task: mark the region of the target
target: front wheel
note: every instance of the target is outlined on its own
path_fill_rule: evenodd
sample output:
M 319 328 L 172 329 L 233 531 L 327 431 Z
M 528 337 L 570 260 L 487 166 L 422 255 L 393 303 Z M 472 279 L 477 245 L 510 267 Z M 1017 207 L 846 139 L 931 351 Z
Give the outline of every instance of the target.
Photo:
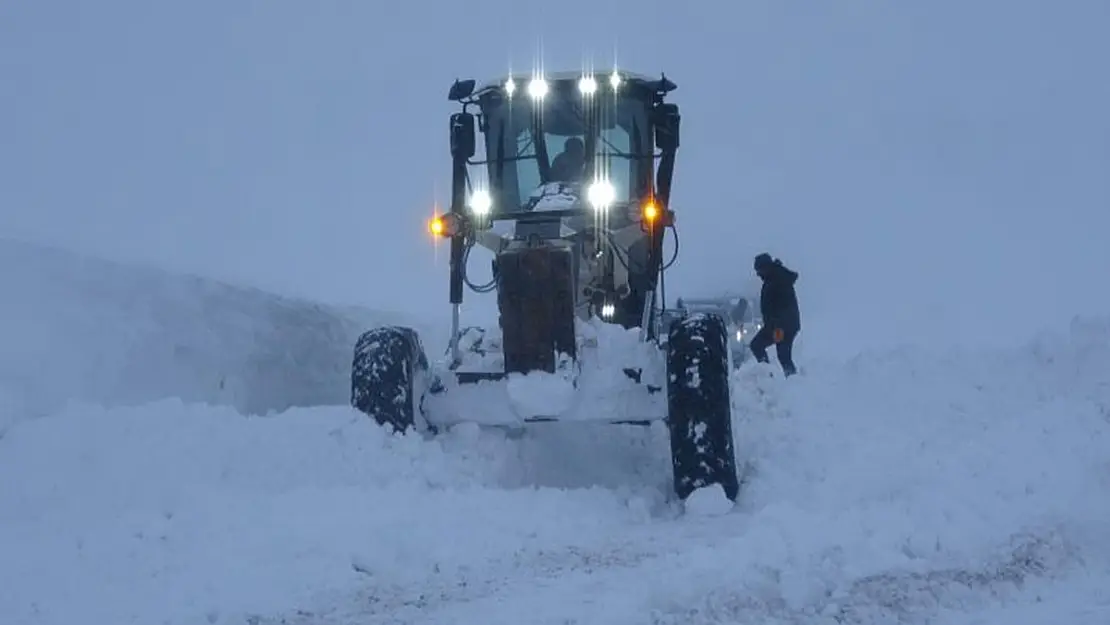
M 719 315 L 695 313 L 673 323 L 670 327 L 667 346 L 668 400 L 668 417 L 675 492 L 683 500 L 700 488 L 719 484 L 730 501 L 735 501 L 739 487 L 732 433 L 730 392 L 729 335 L 724 321 Z
M 369 330 L 361 335 L 355 345 L 351 378 L 351 406 L 373 418 L 380 425 L 390 425 L 398 433 L 418 426 L 417 420 L 423 385 L 422 381 L 427 372 L 428 364 L 417 333 L 410 328 L 387 326 Z

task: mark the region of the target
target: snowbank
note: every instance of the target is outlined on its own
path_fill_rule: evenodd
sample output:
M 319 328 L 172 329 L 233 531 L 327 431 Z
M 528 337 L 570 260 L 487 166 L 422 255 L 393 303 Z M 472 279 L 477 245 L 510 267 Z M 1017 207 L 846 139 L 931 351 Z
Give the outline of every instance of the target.
M 177 275 L 142 266 L 119 264 L 0 238 L 0 424 L 31 414 L 49 414 L 72 400 L 108 405 L 135 404 L 174 396 L 189 401 L 232 406 L 244 413 L 262 413 L 297 406 L 347 403 L 351 350 L 358 333 L 388 317 L 363 310 L 329 307 L 196 277 Z
M 814 370 L 786 382 L 766 375 L 774 368 L 750 367 L 739 376 L 736 401 L 744 416 L 737 425 L 737 450 L 753 467 L 744 492 L 742 530 L 713 548 L 736 556 L 693 562 L 677 577 L 680 590 L 660 602 L 673 623 L 747 622 L 773 616 L 772 622 L 947 622 L 952 610 L 996 610 L 998 601 L 1030 601 L 1055 579 L 1110 578 L 1110 457 L 1106 452 L 1110 436 L 1110 323 L 1076 320 L 1066 335 L 1045 335 L 1018 350 L 956 352 L 938 358 L 913 349 L 863 355 L 845 367 Z M 1071 598 L 1066 615 L 1099 606 L 1110 617 L 1110 592 Z
M 343 623 L 661 623 L 1012 623 L 1017 614 L 1039 614 L 1054 622 L 1099 622 L 1110 614 L 1110 487 L 1107 442 L 1110 435 L 1110 322 L 1076 322 L 1065 336 L 1046 336 L 1019 350 L 934 356 L 908 350 L 872 354 L 843 367 L 813 368 L 788 382 L 766 376 L 768 369 L 748 366 L 736 377 L 737 445 L 749 471 L 738 508 L 725 516 L 684 517 L 667 501 L 666 438 L 660 429 L 540 426 L 518 435 L 460 426 L 435 439 L 390 436 L 347 407 L 295 408 L 279 415 L 243 417 L 228 408 L 192 406 L 173 400 L 127 408 L 71 407 L 57 414 L 17 424 L 0 441 L 0 475 L 20 477 L 0 481 L 0 610 L 12 622 L 41 625 L 77 622 L 338 624 Z
M 19 477 L 0 481 L 0 610 L 5 622 L 24 624 L 117 623 L 244 623 L 247 615 L 265 615 L 329 605 L 346 606 L 360 592 L 373 592 L 376 610 L 411 609 L 432 586 L 443 592 L 470 592 L 548 561 L 552 567 L 577 556 L 567 548 L 596 549 L 626 527 L 649 520 L 647 509 L 635 497 L 626 501 L 607 490 L 510 489 L 517 480 L 513 451 L 519 444 L 464 428 L 434 441 L 390 436 L 361 415 L 342 407 L 292 410 L 274 417 L 241 417 L 228 408 L 189 406 L 170 400 L 141 407 L 111 409 L 79 408 L 18 424 L 0 441 L 0 475 Z M 486 575 L 471 588 L 459 588 L 473 567 Z

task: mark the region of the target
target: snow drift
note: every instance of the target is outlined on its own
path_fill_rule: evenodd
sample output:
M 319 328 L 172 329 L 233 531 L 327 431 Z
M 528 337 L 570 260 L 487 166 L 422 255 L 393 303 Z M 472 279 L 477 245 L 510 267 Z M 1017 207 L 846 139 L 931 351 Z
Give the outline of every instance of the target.
M 140 266 L 116 263 L 0 238 L 0 414 L 46 414 L 73 400 L 108 405 L 134 404 L 171 397 L 185 401 L 231 406 L 243 413 L 263 413 L 298 406 L 347 404 L 351 350 L 358 333 L 386 319 L 388 315 L 352 308 L 331 307 L 202 278 L 175 274 Z
M 40 417 L 11 422 L 0 440 L 0 615 L 20 625 L 111 623 L 326 625 L 392 623 L 633 625 L 759 622 L 784 624 L 1104 622 L 1110 619 L 1110 464 L 1106 452 L 1110 428 L 1110 320 L 1089 319 L 1007 350 L 894 350 L 866 353 L 846 363 L 818 363 L 790 381 L 771 376 L 775 367 L 746 366 L 734 376 L 735 435 L 739 459 L 747 465 L 740 501 L 729 514 L 695 517 L 669 499 L 669 470 L 664 429 L 547 423 L 519 433 L 460 425 L 435 438 L 392 435 L 345 405 L 345 401 L 350 338 L 360 327 L 360 315 L 240 289 L 16 245 L 0 246 L 5 292 L 0 410 L 29 409 Z

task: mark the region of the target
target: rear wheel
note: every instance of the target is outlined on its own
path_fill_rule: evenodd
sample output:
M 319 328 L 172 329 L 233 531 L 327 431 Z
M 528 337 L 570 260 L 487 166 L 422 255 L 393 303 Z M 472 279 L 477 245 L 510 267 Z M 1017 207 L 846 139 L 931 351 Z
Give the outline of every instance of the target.
M 351 378 L 351 406 L 373 418 L 380 425 L 390 425 L 397 433 L 413 428 L 422 428 L 419 406 L 423 390 L 423 381 L 428 368 L 427 360 L 417 333 L 410 328 L 387 326 L 369 330 L 361 335 L 355 345 Z
M 732 433 L 729 375 L 729 335 L 723 319 L 716 315 L 695 313 L 674 322 L 670 327 L 667 349 L 668 391 L 668 417 L 675 492 L 683 500 L 700 488 L 719 484 L 729 500 L 735 501 L 739 487 Z

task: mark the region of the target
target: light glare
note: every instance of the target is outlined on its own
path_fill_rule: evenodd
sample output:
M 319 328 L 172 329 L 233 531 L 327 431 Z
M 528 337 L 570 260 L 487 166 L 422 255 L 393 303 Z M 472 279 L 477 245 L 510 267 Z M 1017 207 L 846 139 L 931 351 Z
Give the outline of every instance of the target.
M 528 90 L 530 97 L 537 99 L 541 99 L 548 93 L 548 86 L 546 81 L 542 78 L 535 78 L 529 83 Z
M 591 184 L 587 192 L 587 198 L 590 203 L 595 209 L 600 210 L 608 208 L 615 199 L 616 193 L 615 189 L 611 183 L 605 180 L 600 180 Z
M 478 216 L 484 216 L 488 214 L 492 206 L 492 199 L 488 191 L 482 190 L 477 190 L 470 197 L 468 204 L 472 212 Z
M 579 81 L 579 90 L 585 95 L 591 95 L 595 93 L 598 87 L 597 82 L 592 76 L 584 76 Z
M 445 231 L 445 225 L 441 217 L 434 217 L 429 223 L 429 230 L 433 235 L 442 236 Z

